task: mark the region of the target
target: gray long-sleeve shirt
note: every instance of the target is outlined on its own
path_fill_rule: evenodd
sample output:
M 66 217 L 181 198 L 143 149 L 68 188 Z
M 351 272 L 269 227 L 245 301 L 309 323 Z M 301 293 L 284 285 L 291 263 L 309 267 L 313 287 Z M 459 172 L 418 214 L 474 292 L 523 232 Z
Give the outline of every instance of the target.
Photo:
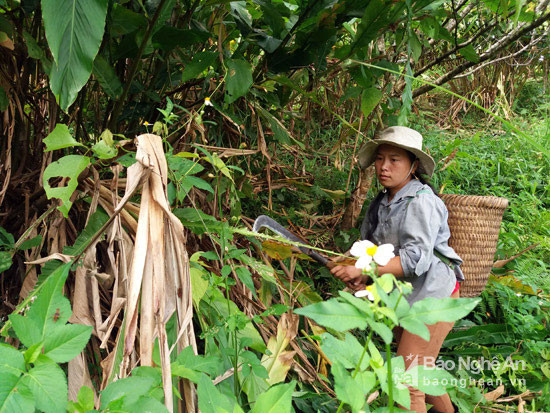
M 447 243 L 451 233 L 447 222 L 448 214 L 447 208 L 441 199 L 435 195 L 429 186 L 423 184 L 414 178 L 398 192 L 389 203 L 387 194 L 382 198 L 378 214 L 379 222 L 373 234 L 373 241 L 379 245 L 389 243 L 395 247 L 394 253 L 399 256 L 404 273 L 403 280 L 411 283 L 413 287 L 412 293 L 406 299 L 411 305 L 415 302 L 427 297 L 434 297 L 438 298 L 449 297 L 455 287 L 457 279 L 460 283 L 465 279 L 459 266 L 463 261 Z M 434 253 L 434 249 L 455 264 L 454 270 L 444 263 Z M 365 240 L 369 224 L 366 215 L 361 228 L 361 238 Z

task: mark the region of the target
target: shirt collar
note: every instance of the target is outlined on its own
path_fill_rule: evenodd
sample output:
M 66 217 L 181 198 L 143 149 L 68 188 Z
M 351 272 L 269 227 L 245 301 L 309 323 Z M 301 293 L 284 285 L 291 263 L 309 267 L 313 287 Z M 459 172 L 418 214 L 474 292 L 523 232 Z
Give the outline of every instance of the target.
M 395 203 L 404 198 L 410 197 L 414 197 L 418 191 L 422 189 L 425 185 L 416 179 L 413 179 L 397 192 L 391 202 L 388 201 L 389 192 L 385 195 L 381 202 L 382 204 L 387 205 Z

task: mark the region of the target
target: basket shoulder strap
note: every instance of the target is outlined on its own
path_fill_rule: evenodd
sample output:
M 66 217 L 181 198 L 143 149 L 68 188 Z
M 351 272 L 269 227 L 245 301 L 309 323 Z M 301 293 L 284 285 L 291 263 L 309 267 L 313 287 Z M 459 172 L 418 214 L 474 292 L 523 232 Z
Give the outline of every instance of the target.
M 439 258 L 442 262 L 454 270 L 456 264 L 453 262 L 447 257 L 442 254 L 434 248 L 433 252 L 435 256 Z M 407 202 L 407 207 L 417 195 L 422 194 L 428 194 L 433 192 L 427 189 L 422 189 L 418 191 L 417 191 L 415 195 L 415 197 L 410 197 Z

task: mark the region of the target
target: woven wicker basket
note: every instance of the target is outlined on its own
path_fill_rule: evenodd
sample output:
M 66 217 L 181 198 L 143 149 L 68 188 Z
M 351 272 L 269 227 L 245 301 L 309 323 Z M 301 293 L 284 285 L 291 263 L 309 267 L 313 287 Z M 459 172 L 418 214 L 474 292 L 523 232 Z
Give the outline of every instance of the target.
M 448 222 L 451 233 L 449 244 L 464 261 L 461 267 L 466 280 L 461 284 L 460 293 L 461 297 L 476 297 L 484 290 L 493 264 L 503 212 L 508 205 L 508 200 L 504 198 L 485 196 L 442 194 L 441 197 L 445 203 L 449 212 Z

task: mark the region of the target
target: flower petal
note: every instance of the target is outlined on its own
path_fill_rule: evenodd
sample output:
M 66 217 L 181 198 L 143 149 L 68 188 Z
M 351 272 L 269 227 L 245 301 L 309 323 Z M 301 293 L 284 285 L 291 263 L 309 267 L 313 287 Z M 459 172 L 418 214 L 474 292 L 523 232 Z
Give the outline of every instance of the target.
M 383 266 L 387 265 L 387 264 L 391 258 L 395 257 L 393 245 L 389 244 L 384 244 L 380 246 L 379 246 L 376 252 L 373 257 L 375 262 L 379 265 Z
M 355 267 L 363 270 L 371 268 L 370 267 L 370 265 L 372 261 L 372 257 L 368 255 L 365 254 L 358 259 L 355 264 Z
M 372 293 L 369 291 L 365 289 L 363 290 L 356 291 L 354 295 L 359 298 L 366 297 L 371 301 L 374 301 L 374 297 Z
M 367 249 L 375 245 L 371 242 L 367 240 L 362 240 L 364 241 L 358 241 L 353 244 L 350 250 L 350 254 L 356 257 L 359 257 L 365 254 Z

